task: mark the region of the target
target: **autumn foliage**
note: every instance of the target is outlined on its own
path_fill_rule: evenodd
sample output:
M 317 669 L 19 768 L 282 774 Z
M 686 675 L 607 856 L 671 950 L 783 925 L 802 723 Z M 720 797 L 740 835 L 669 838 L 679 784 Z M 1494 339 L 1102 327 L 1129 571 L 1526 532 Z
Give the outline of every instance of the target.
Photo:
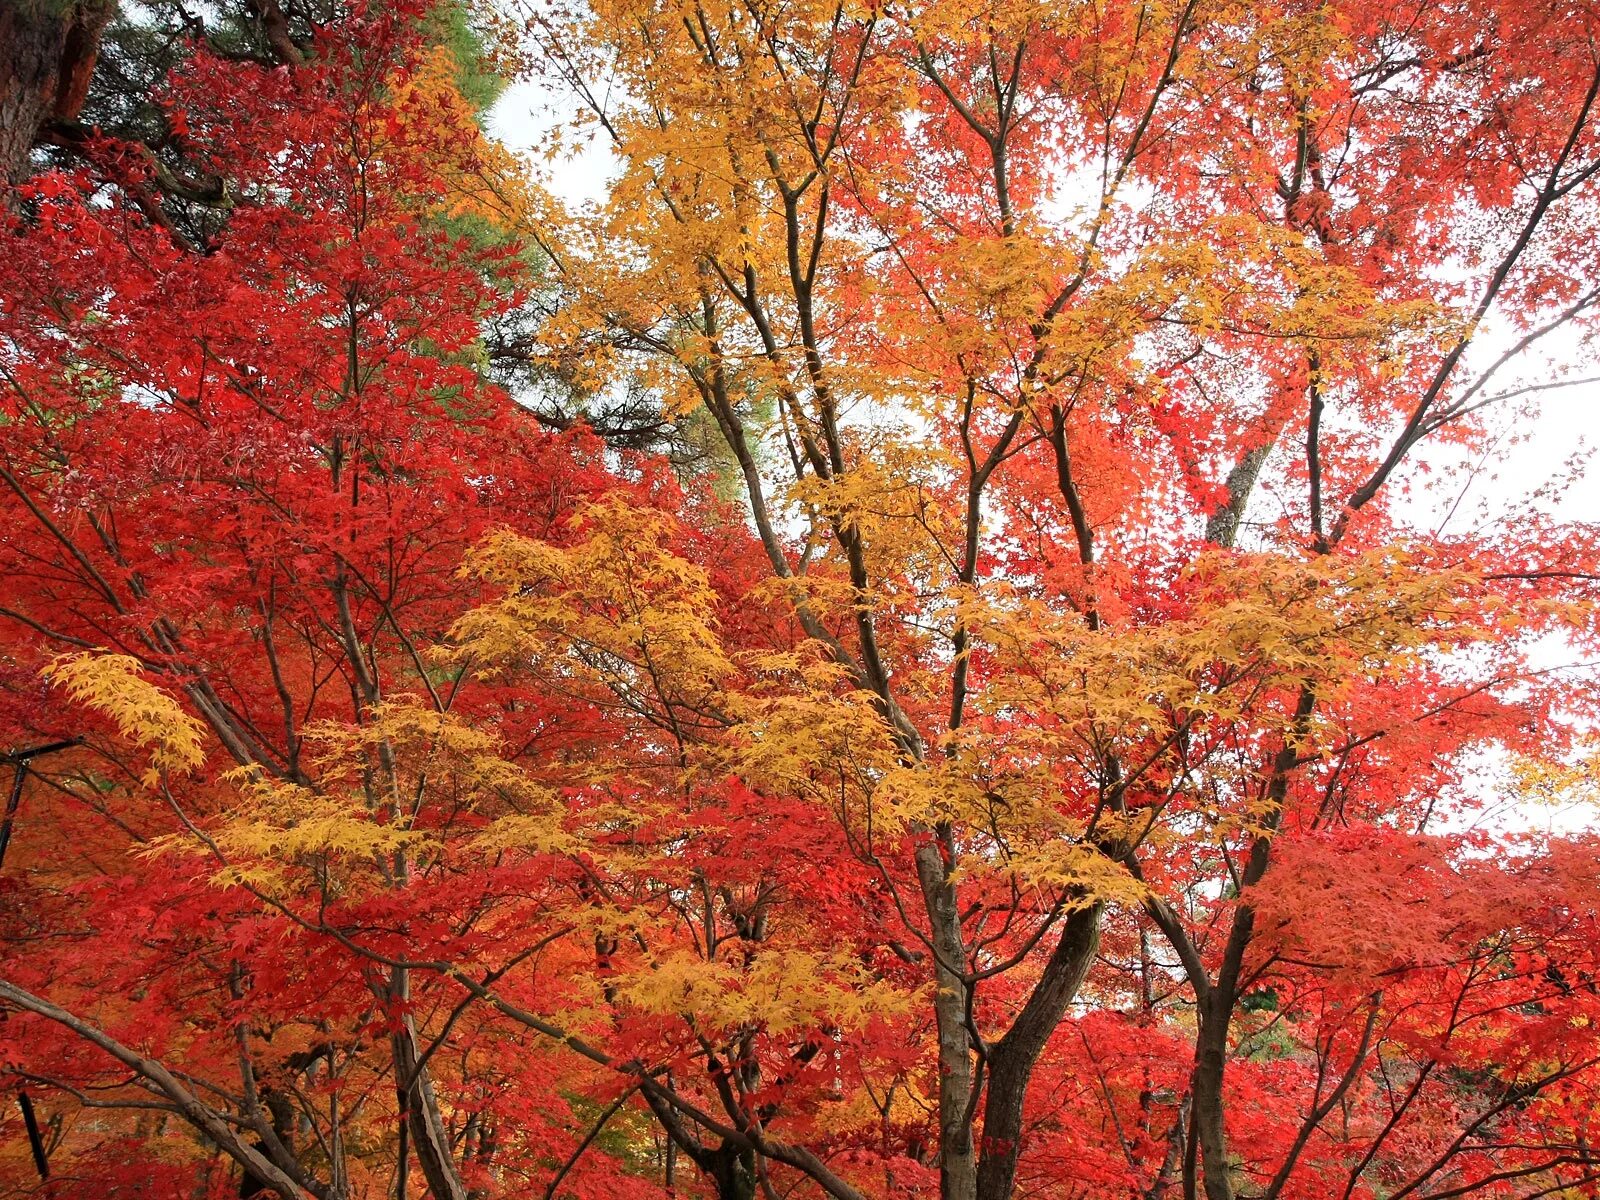
M 1476 506 L 1507 419 L 1538 423 L 1588 356 L 1600 279 L 1600 9 L 1556 0 L 920 0 L 908 6 L 793 0 L 609 0 L 477 10 L 416 0 L 29 2 L 0 21 L 0 149 L 11 155 L 0 239 L 0 997 L 0 1197 L 861 1200 L 1426 1200 L 1600 1196 L 1600 844 L 1587 813 L 1600 797 L 1600 528 L 1557 513 L 1545 480 L 1500 480 L 1504 504 Z M 562 99 L 560 138 L 598 139 L 615 168 L 603 203 L 563 205 L 482 123 L 492 78 L 521 75 Z

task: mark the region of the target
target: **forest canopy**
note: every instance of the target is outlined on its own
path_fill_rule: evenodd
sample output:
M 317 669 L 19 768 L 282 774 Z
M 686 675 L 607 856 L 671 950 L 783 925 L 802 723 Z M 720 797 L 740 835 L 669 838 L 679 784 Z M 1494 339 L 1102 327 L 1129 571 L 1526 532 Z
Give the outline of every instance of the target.
M 1600 6 L 1565 0 L 0 0 L 0 1197 L 337 1200 L 1414 1200 L 1600 1198 L 1600 517 L 1570 398 L 1592 394 L 1600 281 Z M 553 106 L 547 162 L 496 140 L 504 106 L 531 89 Z M 599 201 L 563 198 L 563 152 L 592 142 L 609 169 Z M 1507 435 L 1535 430 L 1575 452 L 1551 471 L 1507 471 Z

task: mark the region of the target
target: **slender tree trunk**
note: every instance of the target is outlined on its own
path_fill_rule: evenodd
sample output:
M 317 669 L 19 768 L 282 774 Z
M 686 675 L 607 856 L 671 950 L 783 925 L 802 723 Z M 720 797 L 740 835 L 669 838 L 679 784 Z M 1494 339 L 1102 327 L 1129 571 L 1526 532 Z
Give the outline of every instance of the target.
M 1185 1149 L 1186 1133 L 1191 1107 L 1190 1097 L 1185 1096 L 1179 1105 L 1178 1111 L 1167 1134 L 1167 1151 L 1157 1175 L 1146 1193 L 1146 1200 L 1164 1200 L 1173 1183 L 1181 1177 Z
M 960 973 L 966 958 L 955 891 L 937 844 L 927 843 L 917 850 L 915 861 L 932 935 L 936 989 L 935 1006 L 939 1052 L 940 1200 L 977 1200 L 976 1159 L 971 1130 L 973 1075 L 973 1061 L 966 1014 L 967 983 Z
M 1098 947 L 1103 904 L 1096 901 L 1067 915 L 1059 940 L 1042 976 L 1009 1031 L 990 1049 L 982 1151 L 976 1175 L 977 1200 L 1010 1200 L 1015 1187 L 1015 1175 L 1020 1152 L 1027 1089 L 1042 1049 L 1059 1024 L 1088 971 Z
M 454 1164 L 449 1136 L 440 1113 L 426 1065 L 420 1065 L 415 1027 L 409 1013 L 402 1013 L 397 1029 L 391 1034 L 391 1047 L 397 1082 L 411 1084 L 402 1091 L 403 1115 L 411 1144 L 433 1200 L 467 1200 L 467 1192 Z M 404 969 L 395 968 L 390 983 L 391 1002 L 402 1006 L 409 995 L 409 981 Z
M 41 1181 L 48 1180 L 50 1175 L 47 1155 L 40 1129 L 30 1095 L 24 1090 L 18 1090 L 18 1103 L 23 1116 L 27 1135 L 35 1167 Z
M 1249 890 L 1261 881 L 1270 865 L 1272 840 L 1280 824 L 1288 795 L 1290 778 L 1297 761 L 1296 742 L 1304 736 L 1316 704 L 1316 693 L 1309 684 L 1302 686 L 1293 719 L 1293 734 L 1285 739 L 1274 759 L 1265 796 L 1269 806 L 1265 833 L 1254 840 L 1240 880 L 1240 894 L 1216 979 L 1204 992 L 1197 1005 L 1199 1021 L 1192 1087 L 1192 1120 L 1207 1200 L 1236 1200 L 1226 1142 L 1223 1084 L 1227 1063 L 1229 1028 L 1240 994 L 1244 958 L 1253 937 L 1255 916 Z M 1194 1184 L 1191 1167 L 1185 1181 L 1186 1195 L 1193 1192 Z

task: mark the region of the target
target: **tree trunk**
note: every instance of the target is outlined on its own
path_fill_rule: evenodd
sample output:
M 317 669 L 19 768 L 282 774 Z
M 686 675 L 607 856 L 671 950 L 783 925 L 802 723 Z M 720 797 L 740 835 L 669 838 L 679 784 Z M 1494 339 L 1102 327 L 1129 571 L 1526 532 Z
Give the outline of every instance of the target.
M 403 1119 L 410 1135 L 410 1141 L 433 1200 L 467 1200 L 467 1192 L 454 1164 L 449 1136 L 440 1113 L 426 1065 L 420 1065 L 415 1028 L 409 1012 L 399 1018 L 399 1026 L 391 1035 L 391 1048 L 397 1083 L 409 1082 L 411 1087 L 402 1090 Z M 409 980 L 404 969 L 395 968 L 390 985 L 391 1003 L 403 1006 L 409 995 Z
M 1226 1143 L 1222 1091 L 1226 1062 L 1227 1043 L 1232 1005 L 1232 998 L 1213 994 L 1210 1002 L 1201 1008 L 1192 1083 L 1192 1123 L 1203 1175 L 1204 1192 L 1208 1200 L 1235 1200 L 1229 1167 Z
M 1191 1097 L 1185 1096 L 1179 1104 L 1178 1111 L 1167 1134 L 1167 1151 L 1157 1176 L 1145 1194 L 1145 1200 L 1163 1200 L 1173 1184 L 1181 1177 L 1186 1145 L 1186 1129 L 1191 1109 Z
M 966 958 L 954 888 L 937 845 L 930 843 L 919 848 L 914 857 L 932 935 L 936 989 L 935 1004 L 939 1053 L 940 1200 L 977 1200 L 976 1163 L 971 1129 L 973 1072 L 971 1047 L 966 1018 L 966 982 L 959 973 Z
M 1011 1200 L 1019 1156 L 1027 1089 L 1040 1053 L 1063 1017 L 1088 971 L 1098 946 L 1103 904 L 1096 902 L 1071 912 L 1064 922 L 1058 943 L 1042 976 L 1011 1028 L 990 1050 L 981 1158 L 977 1169 L 976 1190 L 977 1200 Z
M 1244 958 L 1253 936 L 1255 916 L 1249 890 L 1263 879 L 1271 860 L 1272 838 L 1279 826 L 1288 796 L 1290 776 L 1297 763 L 1296 743 L 1306 733 L 1317 699 L 1310 685 L 1302 685 L 1293 720 L 1293 734 L 1285 739 L 1274 759 L 1265 794 L 1269 807 L 1265 833 L 1255 838 L 1240 879 L 1239 896 L 1216 979 L 1208 988 L 1197 987 L 1198 1031 L 1192 1085 L 1192 1119 L 1207 1200 L 1236 1200 L 1226 1139 L 1223 1091 L 1230 1025 L 1239 997 Z M 1191 1166 L 1185 1180 L 1186 1194 L 1193 1194 L 1194 1183 Z
M 26 178 L 31 152 L 47 122 L 76 117 L 86 98 L 103 31 L 115 8 L 109 0 L 7 0 L 0 4 L 0 166 L 9 185 Z
M 716 1187 L 717 1200 L 755 1200 L 758 1192 L 758 1182 L 754 1152 L 724 1145 L 707 1156 L 706 1170 Z

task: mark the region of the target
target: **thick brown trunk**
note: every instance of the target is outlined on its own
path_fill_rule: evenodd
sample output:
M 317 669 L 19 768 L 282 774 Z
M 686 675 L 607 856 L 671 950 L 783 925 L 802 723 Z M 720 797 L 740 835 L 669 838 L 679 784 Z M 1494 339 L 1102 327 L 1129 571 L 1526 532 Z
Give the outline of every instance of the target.
M 11 185 L 26 177 L 31 153 L 49 121 L 75 119 L 86 98 L 103 30 L 115 7 L 109 0 L 7 0 L 0 4 L 0 168 Z

